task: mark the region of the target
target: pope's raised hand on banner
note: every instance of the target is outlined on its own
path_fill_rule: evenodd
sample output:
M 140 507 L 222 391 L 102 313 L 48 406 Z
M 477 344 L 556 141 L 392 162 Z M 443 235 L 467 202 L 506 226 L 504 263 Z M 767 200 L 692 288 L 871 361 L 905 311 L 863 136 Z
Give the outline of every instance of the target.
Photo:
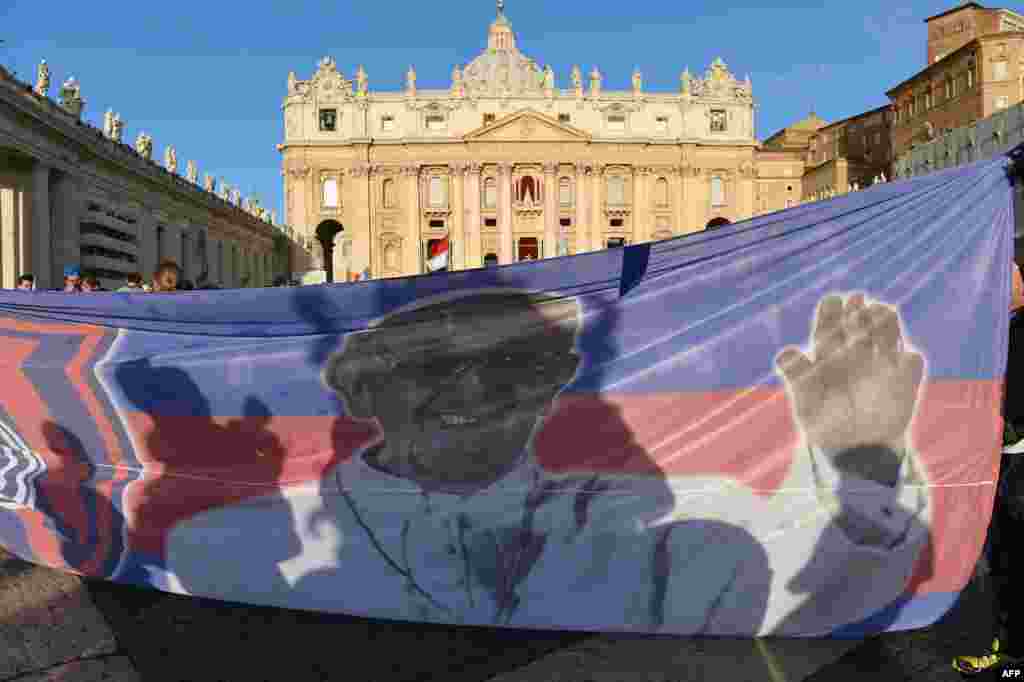
M 779 354 L 776 363 L 785 380 L 794 404 L 797 421 L 810 446 L 834 453 L 869 446 L 882 446 L 898 452 L 905 446 L 905 436 L 913 415 L 924 370 L 924 361 L 919 353 L 904 350 L 898 314 L 892 307 L 876 303 L 867 304 L 863 295 L 857 293 L 844 302 L 841 296 L 829 295 L 819 303 L 810 358 L 796 348 L 786 348 Z

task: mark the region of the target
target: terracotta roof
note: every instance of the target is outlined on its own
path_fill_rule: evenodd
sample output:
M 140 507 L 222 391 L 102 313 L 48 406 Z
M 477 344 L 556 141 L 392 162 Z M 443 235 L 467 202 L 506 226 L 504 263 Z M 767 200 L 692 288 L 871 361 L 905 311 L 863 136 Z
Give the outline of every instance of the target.
M 893 104 L 889 103 L 868 111 L 856 114 L 834 122 L 823 127 L 822 130 L 830 129 L 859 119 L 868 117 L 874 114 L 891 109 L 892 105 Z
M 995 9 L 993 8 L 987 8 L 975 2 L 965 2 L 958 6 L 927 18 L 923 21 L 926 23 L 958 11 L 965 9 L 972 8 L 985 10 L 986 9 Z

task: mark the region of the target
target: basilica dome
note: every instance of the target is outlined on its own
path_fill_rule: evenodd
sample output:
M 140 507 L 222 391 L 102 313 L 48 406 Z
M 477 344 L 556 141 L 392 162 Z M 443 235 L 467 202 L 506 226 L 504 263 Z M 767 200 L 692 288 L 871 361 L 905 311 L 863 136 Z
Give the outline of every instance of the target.
M 510 23 L 503 11 L 502 3 L 499 3 L 498 17 L 490 26 L 487 49 L 468 64 L 463 71 L 467 93 L 471 96 L 485 96 L 518 95 L 542 92 L 544 75 L 537 63 L 520 52 L 516 46 L 515 36 Z

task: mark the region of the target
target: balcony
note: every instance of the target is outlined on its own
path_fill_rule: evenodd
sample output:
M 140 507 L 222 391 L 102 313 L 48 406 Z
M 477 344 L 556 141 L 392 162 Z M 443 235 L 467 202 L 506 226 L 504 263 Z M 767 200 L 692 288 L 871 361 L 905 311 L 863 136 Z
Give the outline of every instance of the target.
M 631 203 L 627 201 L 605 201 L 603 204 L 603 208 L 605 215 L 612 218 L 617 217 L 625 217 L 630 215 L 632 211 Z

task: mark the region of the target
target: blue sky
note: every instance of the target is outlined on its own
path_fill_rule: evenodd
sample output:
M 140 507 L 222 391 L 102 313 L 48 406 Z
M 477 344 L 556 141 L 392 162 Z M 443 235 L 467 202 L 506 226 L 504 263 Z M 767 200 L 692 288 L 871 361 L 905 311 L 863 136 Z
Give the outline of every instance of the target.
M 201 172 L 221 177 L 281 215 L 280 155 L 274 147 L 284 137 L 281 109 L 289 69 L 308 79 L 320 58 L 329 54 L 350 78 L 360 62 L 367 68 L 371 89 L 400 90 L 409 63 L 415 64 L 420 88 L 448 87 L 452 64 L 471 60 L 485 45 L 487 27 L 496 14 L 493 0 L 426 2 L 287 2 L 283 0 L 154 3 L 107 0 L 101 3 L 27 0 L 0 0 L 0 62 L 31 83 L 39 60 L 46 59 L 52 71 L 52 97 L 69 74 L 78 78 L 87 101 L 85 118 L 99 125 L 108 106 L 121 114 L 128 141 L 144 130 L 154 137 L 154 153 L 161 158 L 166 144 L 175 145 L 180 167 L 195 158 Z M 552 64 L 560 87 L 567 87 L 570 66 L 578 62 L 587 72 L 595 63 L 605 76 L 605 88 L 627 89 L 634 66 L 644 73 L 645 90 L 676 91 L 683 67 L 700 73 L 719 55 L 740 79 L 750 73 L 758 106 L 757 135 L 762 139 L 813 110 L 829 122 L 887 103 L 884 91 L 925 66 L 926 58 L 925 17 L 950 9 L 957 2 L 930 0 L 902 4 L 878 0 L 770 3 L 691 0 L 684 2 L 610 2 L 507 0 L 506 9 L 522 50 L 542 64 Z

